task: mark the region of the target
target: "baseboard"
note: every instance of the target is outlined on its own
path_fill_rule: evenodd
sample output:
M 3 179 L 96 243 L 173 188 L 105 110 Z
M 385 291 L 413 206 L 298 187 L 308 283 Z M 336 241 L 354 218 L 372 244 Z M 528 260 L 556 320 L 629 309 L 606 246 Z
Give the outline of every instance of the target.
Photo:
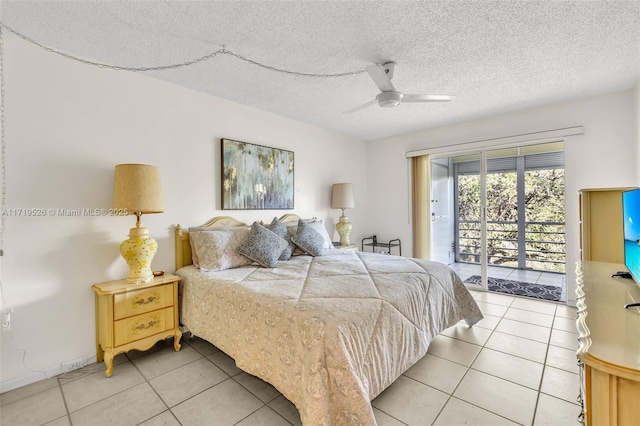
M 73 360 L 64 362 L 58 365 L 44 369 L 45 370 L 36 371 L 26 375 L 0 383 L 0 393 L 6 392 L 46 379 L 81 368 L 89 364 L 96 362 L 96 355 L 92 354 Z

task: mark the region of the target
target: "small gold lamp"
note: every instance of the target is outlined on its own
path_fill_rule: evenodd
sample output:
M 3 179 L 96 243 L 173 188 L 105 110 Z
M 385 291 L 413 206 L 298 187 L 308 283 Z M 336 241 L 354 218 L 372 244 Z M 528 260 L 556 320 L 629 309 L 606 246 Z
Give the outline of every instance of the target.
M 120 251 L 130 269 L 127 281 L 131 283 L 145 283 L 153 280 L 153 273 L 151 269 L 151 262 L 157 251 L 157 242 L 149 236 L 149 230 L 141 225 L 140 217 L 142 214 L 163 213 L 163 203 L 159 168 L 155 166 L 138 164 L 120 164 L 115 167 L 113 209 L 120 210 L 136 215 L 136 227 L 130 229 L 129 238 L 121 243 Z
M 348 208 L 354 208 L 355 206 L 354 202 L 353 187 L 351 183 L 337 183 L 332 185 L 332 196 L 331 207 L 343 210 L 340 219 L 336 224 L 336 229 L 340 237 L 340 245 L 345 246 L 350 244 L 350 233 L 352 228 L 352 224 L 346 216 L 344 210 Z

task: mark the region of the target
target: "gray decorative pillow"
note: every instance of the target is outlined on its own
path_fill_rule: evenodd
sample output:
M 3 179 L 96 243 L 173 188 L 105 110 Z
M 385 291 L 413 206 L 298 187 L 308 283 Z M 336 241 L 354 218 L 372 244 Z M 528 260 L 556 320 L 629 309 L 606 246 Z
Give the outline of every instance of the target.
M 236 251 L 264 267 L 273 268 L 277 266 L 277 262 L 282 252 L 288 245 L 287 241 L 268 229 L 254 221 L 248 236 L 245 241 L 240 244 Z
M 289 260 L 296 246 L 291 240 L 292 235 L 287 226 L 283 223 L 276 217 L 274 217 L 270 225 L 267 226 L 267 228 L 286 241 L 287 241 L 288 245 L 282 252 L 278 260 Z
M 326 249 L 325 246 L 326 243 L 324 237 L 312 227 L 309 223 L 299 220 L 297 231 L 296 235 L 291 238 L 291 241 L 297 246 L 305 252 L 313 256 L 322 256 Z
M 335 249 L 332 242 L 322 220 L 318 220 L 316 217 L 312 219 L 300 219 L 302 220 L 323 236 L 325 242 L 323 247 L 327 250 Z M 289 231 L 292 235 L 296 235 L 299 221 L 297 222 L 289 222 L 285 223 Z M 304 251 L 298 247 L 293 252 L 292 256 L 297 256 L 305 253 Z
M 324 240 L 324 249 L 334 249 L 332 241 L 327 231 L 323 220 L 313 220 L 311 221 L 306 221 L 306 223 L 312 227 L 316 231 L 321 234 Z

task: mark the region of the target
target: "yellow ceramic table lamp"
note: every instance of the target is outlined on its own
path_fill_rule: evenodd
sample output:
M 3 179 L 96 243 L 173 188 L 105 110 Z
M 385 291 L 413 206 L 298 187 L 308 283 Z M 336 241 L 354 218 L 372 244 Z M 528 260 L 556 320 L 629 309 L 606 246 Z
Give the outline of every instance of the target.
M 157 242 L 149 236 L 149 230 L 141 225 L 140 217 L 142 214 L 163 213 L 163 203 L 160 176 L 158 167 L 149 165 L 135 164 L 120 164 L 115 167 L 114 188 L 114 197 L 113 206 L 115 211 L 125 211 L 129 214 L 136 214 L 136 226 L 130 229 L 129 238 L 121 243 L 120 251 L 130 269 L 127 281 L 131 283 L 145 283 L 153 280 L 153 273 L 151 269 L 151 262 L 157 251 Z
M 352 227 L 352 225 L 344 211 L 347 208 L 354 208 L 355 204 L 354 202 L 353 187 L 351 183 L 335 183 L 332 188 L 332 196 L 331 207 L 343 210 L 340 219 L 336 224 L 336 229 L 340 237 L 340 245 L 345 246 L 350 245 L 350 234 Z

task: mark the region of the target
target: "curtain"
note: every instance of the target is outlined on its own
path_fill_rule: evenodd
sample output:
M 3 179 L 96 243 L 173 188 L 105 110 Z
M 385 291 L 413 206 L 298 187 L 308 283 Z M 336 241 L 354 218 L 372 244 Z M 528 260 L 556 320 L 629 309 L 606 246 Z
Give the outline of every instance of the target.
M 428 155 L 412 157 L 412 197 L 413 237 L 413 257 L 425 259 L 430 259 L 430 228 L 431 180 L 430 161 Z

